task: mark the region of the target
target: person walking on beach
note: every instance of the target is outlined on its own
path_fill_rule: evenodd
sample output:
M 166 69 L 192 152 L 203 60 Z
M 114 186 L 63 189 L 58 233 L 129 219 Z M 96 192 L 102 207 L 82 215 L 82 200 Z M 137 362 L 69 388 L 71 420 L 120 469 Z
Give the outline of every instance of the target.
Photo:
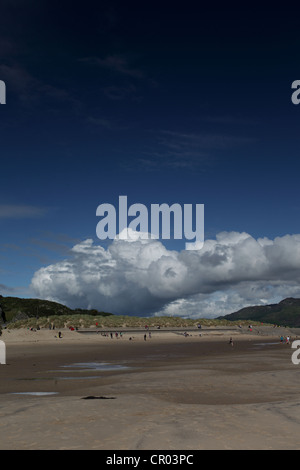
M 144 336 L 144 341 L 146 341 L 146 333 Z
M 233 340 L 234 339 L 230 338 L 229 343 L 232 347 L 233 345 Z

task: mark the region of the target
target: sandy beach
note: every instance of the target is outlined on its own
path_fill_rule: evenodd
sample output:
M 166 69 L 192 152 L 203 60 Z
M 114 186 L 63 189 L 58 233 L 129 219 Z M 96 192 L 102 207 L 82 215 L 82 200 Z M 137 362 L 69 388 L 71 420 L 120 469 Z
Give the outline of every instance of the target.
M 300 442 L 300 367 L 291 362 L 292 346 L 280 342 L 281 330 L 262 327 L 253 331 L 192 331 L 186 336 L 175 332 L 151 331 L 130 332 L 124 331 L 122 336 L 104 336 L 100 333 L 85 334 L 64 329 L 60 339 L 56 330 L 4 330 L 1 339 L 6 345 L 7 363 L 0 366 L 0 404 L 1 450 L 29 449 L 34 450 L 201 450 L 265 450 L 298 449 Z M 231 336 L 233 340 L 233 346 L 228 343 Z M 292 339 L 297 336 L 291 331 Z

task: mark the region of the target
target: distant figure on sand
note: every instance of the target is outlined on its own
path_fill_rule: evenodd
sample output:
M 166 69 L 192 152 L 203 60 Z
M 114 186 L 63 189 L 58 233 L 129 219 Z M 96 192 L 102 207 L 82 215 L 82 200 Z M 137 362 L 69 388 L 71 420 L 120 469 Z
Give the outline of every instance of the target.
M 146 341 L 146 333 L 144 336 L 144 340 Z
M 233 340 L 234 339 L 230 338 L 229 343 L 232 347 L 233 345 Z

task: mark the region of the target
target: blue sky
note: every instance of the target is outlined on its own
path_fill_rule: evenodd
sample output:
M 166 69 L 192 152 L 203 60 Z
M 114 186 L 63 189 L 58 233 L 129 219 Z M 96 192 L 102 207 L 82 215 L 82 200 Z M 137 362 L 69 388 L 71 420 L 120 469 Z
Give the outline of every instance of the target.
M 5 0 L 0 5 L 0 79 L 6 82 L 8 104 L 0 106 L 0 148 L 1 170 L 0 203 L 0 283 L 2 295 L 51 298 L 75 306 L 109 309 L 115 313 L 197 315 L 200 311 L 207 315 L 227 313 L 245 305 L 275 301 L 290 295 L 299 296 L 297 259 L 300 208 L 298 176 L 300 107 L 291 103 L 291 82 L 300 78 L 299 49 L 299 19 L 285 7 L 244 6 L 236 7 L 221 3 L 213 6 L 191 2 L 183 6 L 172 2 L 85 2 L 84 7 L 74 2 Z M 127 195 L 129 204 L 176 203 L 205 204 L 205 239 L 215 241 L 207 255 L 211 262 L 221 251 L 228 261 L 229 250 L 233 258 L 216 283 L 208 288 L 205 270 L 199 274 L 202 258 L 183 263 L 186 275 L 198 280 L 192 288 L 185 276 L 181 283 L 187 287 L 176 295 L 172 279 L 180 279 L 183 272 L 178 264 L 164 292 L 155 291 L 148 276 L 141 287 L 136 280 L 127 286 L 128 266 L 119 262 L 127 256 L 127 244 L 115 258 L 106 242 L 96 238 L 96 207 L 102 203 L 117 204 L 119 195 Z M 272 262 L 264 248 L 257 258 L 266 257 L 267 271 L 251 273 L 248 279 L 243 273 L 249 271 L 248 258 L 236 260 L 231 251 L 232 233 L 248 234 L 253 243 L 265 238 L 273 242 Z M 118 304 L 112 300 L 113 294 L 104 288 L 103 257 L 92 263 L 99 245 L 117 268 L 109 274 L 109 283 L 122 291 Z M 169 257 L 180 258 L 185 242 L 163 242 L 167 251 L 153 257 L 161 262 Z M 88 240 L 93 240 L 88 256 L 80 261 L 73 252 Z M 90 294 L 85 294 L 83 270 L 89 262 Z M 287 241 L 287 236 L 292 236 L 286 253 L 277 248 L 275 240 Z M 139 263 L 131 264 L 132 276 L 139 277 Z M 222 231 L 228 234 L 226 241 L 216 241 Z M 245 239 L 242 235 L 233 245 L 240 248 Z M 170 271 L 161 271 L 161 286 Z M 69 290 L 70 279 L 76 280 L 73 290 Z M 153 251 L 157 254 L 161 248 L 154 244 Z M 153 260 L 148 259 L 147 270 Z

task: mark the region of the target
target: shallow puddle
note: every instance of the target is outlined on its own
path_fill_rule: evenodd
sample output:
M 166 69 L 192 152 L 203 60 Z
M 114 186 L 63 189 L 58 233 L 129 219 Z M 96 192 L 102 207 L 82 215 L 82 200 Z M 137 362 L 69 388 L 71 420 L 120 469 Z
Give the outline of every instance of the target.
M 86 362 L 82 363 L 76 363 L 68 365 L 65 365 L 61 366 L 64 370 L 68 369 L 71 371 L 77 370 L 77 371 L 81 372 L 94 370 L 95 371 L 110 371 L 119 370 L 130 369 L 128 368 L 130 367 L 117 364 L 100 363 L 96 362 Z
M 39 396 L 43 396 L 56 395 L 59 393 L 57 392 L 12 392 L 9 394 L 16 395 L 24 395 Z

